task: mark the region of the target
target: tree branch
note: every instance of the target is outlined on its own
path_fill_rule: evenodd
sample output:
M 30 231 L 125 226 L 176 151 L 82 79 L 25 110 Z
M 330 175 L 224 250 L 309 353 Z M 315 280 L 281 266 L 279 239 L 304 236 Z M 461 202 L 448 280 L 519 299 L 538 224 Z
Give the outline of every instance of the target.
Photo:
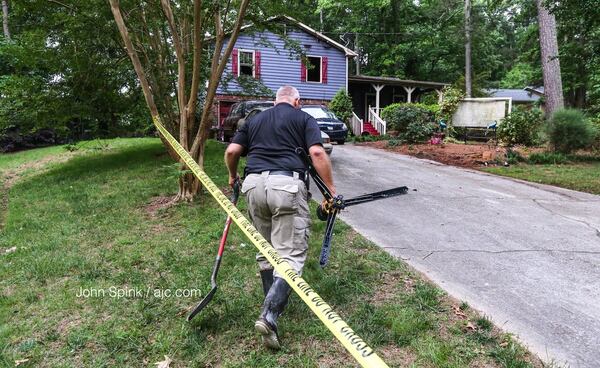
M 185 78 L 186 80 L 185 69 L 185 59 L 180 37 L 177 30 L 173 13 L 170 4 L 170 0 L 161 0 L 162 9 L 166 16 L 172 37 L 176 55 L 178 67 L 178 75 L 177 92 L 180 118 L 179 119 L 180 123 L 179 132 L 179 141 L 183 148 L 187 150 L 188 148 L 187 126 L 186 107 Z
M 220 48 L 215 48 L 215 55 L 213 55 L 213 64 L 211 67 L 211 78 L 209 84 L 200 125 L 190 151 L 193 157 L 197 155 L 201 145 L 207 137 L 208 129 L 208 120 L 209 115 L 220 79 L 238 38 L 245 14 L 249 4 L 249 0 L 242 0 L 240 6 L 234 28 L 229 38 L 228 44 L 226 49 L 219 61 Z M 221 39 L 221 45 L 225 36 L 221 25 L 219 11 L 216 12 L 217 40 Z M 215 60 L 219 60 L 218 66 L 215 71 Z

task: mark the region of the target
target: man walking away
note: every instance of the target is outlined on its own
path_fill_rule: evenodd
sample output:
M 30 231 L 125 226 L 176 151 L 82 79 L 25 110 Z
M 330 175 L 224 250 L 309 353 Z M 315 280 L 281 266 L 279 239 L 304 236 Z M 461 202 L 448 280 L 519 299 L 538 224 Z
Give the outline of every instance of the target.
M 229 182 L 231 186 L 238 177 L 237 168 L 240 156 L 248 155 L 242 191 L 247 197 L 249 217 L 262 236 L 272 244 L 282 258 L 290 264 L 300 275 L 307 257 L 310 222 L 307 185 L 308 177 L 307 169 L 301 157 L 295 151 L 300 147 L 310 154 L 315 168 L 331 191 L 335 195 L 330 161 L 321 143 L 321 134 L 316 120 L 300 110 L 300 98 L 298 90 L 291 86 L 283 86 L 277 91 L 275 106 L 258 114 L 244 124 L 236 134 L 225 152 L 225 160 L 229 173 Z M 260 252 L 256 258 L 259 266 L 265 297 L 260 316 L 255 325 L 255 329 L 262 337 L 263 342 L 268 348 L 279 349 L 280 345 L 277 329 L 277 319 L 287 304 L 291 288 Z

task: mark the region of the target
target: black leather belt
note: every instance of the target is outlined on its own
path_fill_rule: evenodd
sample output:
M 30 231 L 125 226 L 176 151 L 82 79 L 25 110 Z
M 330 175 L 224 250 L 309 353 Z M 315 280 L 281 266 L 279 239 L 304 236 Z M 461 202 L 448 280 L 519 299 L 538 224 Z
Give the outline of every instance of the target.
M 297 174 L 299 179 L 303 181 L 305 180 L 305 174 L 302 172 L 286 171 L 278 170 L 274 170 L 272 171 L 266 170 L 269 171 L 269 175 L 281 175 L 290 177 L 294 177 L 294 174 Z M 257 174 L 261 176 L 262 172 L 251 172 L 247 174 Z

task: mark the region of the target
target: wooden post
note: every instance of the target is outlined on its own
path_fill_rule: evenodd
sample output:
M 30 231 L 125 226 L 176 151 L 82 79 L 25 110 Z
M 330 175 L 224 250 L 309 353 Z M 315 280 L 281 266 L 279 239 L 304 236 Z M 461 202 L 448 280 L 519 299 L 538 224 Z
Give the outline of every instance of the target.
M 412 103 L 412 93 L 417 89 L 414 87 L 404 87 L 403 85 L 403 87 L 407 94 L 407 103 Z
M 380 114 L 379 109 L 380 111 L 380 92 L 384 87 L 384 85 L 372 85 L 376 92 L 376 108 L 375 110 L 378 116 Z
M 438 95 L 438 104 L 441 104 L 443 101 L 443 91 L 438 89 L 435 90 Z

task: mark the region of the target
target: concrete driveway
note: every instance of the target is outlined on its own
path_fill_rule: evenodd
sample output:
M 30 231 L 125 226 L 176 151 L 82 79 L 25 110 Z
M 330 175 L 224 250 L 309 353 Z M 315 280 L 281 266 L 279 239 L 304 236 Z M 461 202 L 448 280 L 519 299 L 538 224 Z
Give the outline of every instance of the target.
M 352 207 L 342 213 L 341 218 L 373 242 L 425 274 L 454 297 L 465 301 L 488 316 L 500 327 L 517 335 L 528 347 L 545 361 L 566 362 L 572 367 L 600 367 L 600 196 L 519 181 L 364 147 L 347 145 L 334 147 L 332 158 L 338 193 L 348 197 L 406 184 L 411 189 L 407 195 Z

